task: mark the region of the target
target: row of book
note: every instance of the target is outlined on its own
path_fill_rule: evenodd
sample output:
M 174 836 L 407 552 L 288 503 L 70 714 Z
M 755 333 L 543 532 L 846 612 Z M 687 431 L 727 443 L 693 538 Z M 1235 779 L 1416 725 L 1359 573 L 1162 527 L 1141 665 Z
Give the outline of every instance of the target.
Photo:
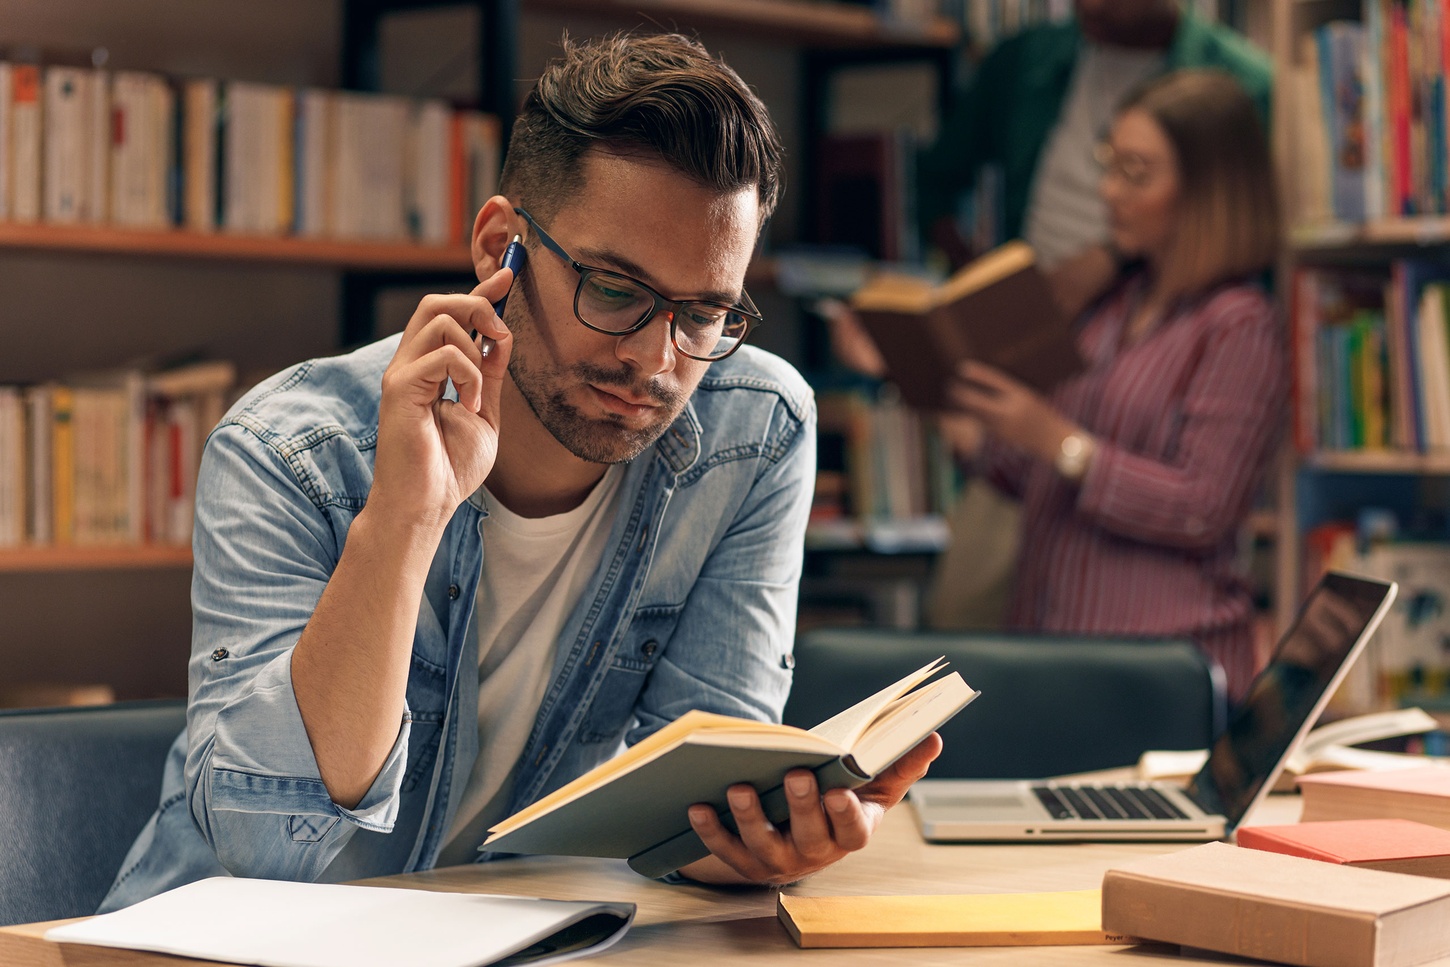
M 811 518 L 816 523 L 845 519 L 862 520 L 913 520 L 946 515 L 960 490 L 961 476 L 950 449 L 935 428 L 912 408 L 908 407 L 889 384 L 874 395 L 861 391 L 829 391 L 818 395 L 818 472 Z
M 494 115 L 454 108 L 444 101 L 197 78 L 178 80 L 151 73 L 0 62 L 0 220 L 154 228 L 182 227 L 196 231 L 457 244 L 467 242 L 477 208 L 498 189 L 501 124 Z
M 1297 61 L 1288 79 L 1297 141 L 1304 153 L 1296 182 L 1296 220 L 1305 224 L 1439 214 L 1450 212 L 1450 173 L 1446 173 L 1450 144 L 1450 106 L 1446 94 L 1446 73 L 1450 60 L 1450 3 L 1445 0 L 1363 0 L 1361 20 L 1340 20 L 1323 24 L 1301 38 Z
M 126 544 L 184 544 L 190 542 L 195 482 L 203 443 L 231 400 L 238 377 L 231 362 L 201 362 L 150 374 L 135 370 L 28 386 L 0 386 L 0 547 Z
M 1410 452 L 1450 451 L 1450 264 L 1412 258 L 1393 261 L 1387 273 L 1361 269 L 1301 267 L 1294 274 L 1291 294 L 1293 377 L 1293 422 L 1296 447 L 1304 453 L 1326 450 L 1394 449 Z

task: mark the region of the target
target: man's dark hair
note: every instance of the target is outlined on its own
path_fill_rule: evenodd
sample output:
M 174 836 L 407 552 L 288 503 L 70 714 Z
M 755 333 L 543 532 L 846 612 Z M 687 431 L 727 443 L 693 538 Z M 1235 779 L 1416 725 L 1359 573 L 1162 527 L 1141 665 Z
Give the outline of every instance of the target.
M 513 127 L 500 190 L 513 201 L 545 219 L 582 185 L 582 157 L 592 148 L 654 156 L 704 186 L 725 194 L 756 187 L 762 224 L 775 208 L 782 185 L 782 143 L 762 102 L 734 71 L 692 39 L 676 34 L 641 35 L 618 33 L 580 43 L 563 38 L 563 54 L 548 66 L 527 97 Z

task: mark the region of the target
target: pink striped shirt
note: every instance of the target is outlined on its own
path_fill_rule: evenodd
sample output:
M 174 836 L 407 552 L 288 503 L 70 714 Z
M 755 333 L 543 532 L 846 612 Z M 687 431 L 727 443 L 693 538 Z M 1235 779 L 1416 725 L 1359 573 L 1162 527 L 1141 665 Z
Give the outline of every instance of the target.
M 1128 280 L 1081 321 L 1078 342 L 1089 369 L 1053 392 L 1051 403 L 1095 437 L 1099 446 L 1080 485 L 1066 481 L 1048 464 L 994 442 L 986 451 L 993 482 L 1023 502 L 1023 535 L 1009 622 L 1013 628 L 1084 634 L 1189 637 L 1224 667 L 1231 699 L 1239 696 L 1255 672 L 1250 588 L 1235 566 L 1237 537 L 1274 448 L 1286 409 L 1287 366 L 1281 330 L 1272 306 L 1258 287 L 1234 283 L 1182 302 L 1138 343 L 1123 347 L 1122 334 L 1145 284 L 1141 274 Z

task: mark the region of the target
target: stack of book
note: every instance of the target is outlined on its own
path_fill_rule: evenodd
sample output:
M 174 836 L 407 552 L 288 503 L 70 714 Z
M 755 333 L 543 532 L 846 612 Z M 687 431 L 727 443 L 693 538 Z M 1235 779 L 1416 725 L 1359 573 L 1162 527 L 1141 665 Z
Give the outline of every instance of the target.
M 1217 843 L 1139 860 L 1107 871 L 1102 884 L 1102 928 L 1109 932 L 1304 967 L 1410 967 L 1450 955 L 1450 884 L 1441 879 L 1327 864 L 1316 860 Z
M 190 542 L 195 483 L 203 442 L 231 401 L 237 370 L 230 362 L 206 362 L 152 374 L 129 370 L 25 387 L 0 386 L 0 547 L 82 544 L 184 544 Z
M 1442 765 L 1428 765 L 1421 768 L 1383 772 L 1350 771 L 1303 776 L 1299 780 L 1299 789 L 1304 802 L 1302 818 L 1306 822 L 1338 820 L 1399 818 L 1450 830 L 1450 769 Z
M 199 78 L 176 80 L 152 73 L 0 62 L 0 220 L 154 228 L 183 227 L 196 231 L 400 241 L 453 246 L 467 242 L 475 211 L 496 191 L 500 160 L 499 118 L 439 101 Z
M 1238 846 L 1354 867 L 1450 879 L 1450 831 L 1416 822 L 1398 819 L 1362 819 L 1358 820 L 1304 822 L 1290 825 L 1242 827 L 1236 834 Z

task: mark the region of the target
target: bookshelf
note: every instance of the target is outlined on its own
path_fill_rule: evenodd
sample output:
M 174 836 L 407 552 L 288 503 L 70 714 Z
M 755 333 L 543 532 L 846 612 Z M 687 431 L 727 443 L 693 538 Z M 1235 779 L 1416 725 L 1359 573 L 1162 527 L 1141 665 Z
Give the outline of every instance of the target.
M 813 111 L 798 108 L 812 51 L 949 58 L 961 30 L 950 18 L 892 21 L 857 3 L 810 0 L 506 0 L 455 4 L 468 28 L 435 33 L 423 46 L 405 36 L 401 56 L 388 20 L 433 14 L 435 5 L 408 0 L 340 0 L 304 9 L 286 0 L 188 0 L 186 16 L 178 16 L 177 0 L 136 0 L 122 10 L 100 0 L 62 0 L 54 5 L 29 5 L 6 18 L 0 60 L 32 48 L 45 62 L 88 63 L 94 50 L 108 50 L 107 70 L 153 71 L 173 77 L 204 76 L 290 86 L 389 90 L 414 96 L 462 97 L 505 116 L 544 61 L 554 55 L 561 26 L 578 36 L 615 28 L 700 30 L 706 45 L 721 52 L 769 102 L 795 158 L 813 136 Z M 388 299 L 417 301 L 410 291 L 467 282 L 473 266 L 466 247 L 325 240 L 277 236 L 0 221 L 0 332 L 19 352 L 0 353 L 0 384 L 31 384 L 145 358 L 165 358 L 193 351 L 236 362 L 245 383 L 312 355 L 326 355 L 389 325 L 397 310 Z M 0 613 L 8 616 L 0 647 L 16 683 L 106 683 L 121 699 L 176 694 L 183 690 L 190 617 L 187 601 L 191 553 L 185 545 L 73 545 L 0 549 Z M 761 343 L 798 361 L 794 345 L 766 342 L 794 330 L 798 305 L 767 290 L 772 326 Z M 388 77 L 400 57 L 441 78 L 436 88 Z M 771 287 L 774 266 L 767 257 L 750 270 L 751 289 Z M 788 206 L 771 224 L 776 238 L 793 238 L 797 217 Z M 48 314 L 56 293 L 64 293 L 78 319 L 52 319 Z M 787 206 L 800 205 L 800 189 L 787 196 Z
M 1296 374 L 1295 428 L 1278 476 L 1281 542 L 1277 550 L 1278 624 L 1287 625 L 1305 588 L 1305 566 L 1357 566 L 1401 582 L 1400 601 L 1347 689 L 1366 705 L 1405 697 L 1387 682 L 1412 670 L 1434 677 L 1447 658 L 1430 639 L 1442 634 L 1435 617 L 1402 617 L 1402 610 L 1450 594 L 1441 563 L 1423 563 L 1443 551 L 1450 534 L 1441 522 L 1450 514 L 1450 450 L 1440 429 L 1450 418 L 1438 389 L 1450 364 L 1437 337 L 1447 325 L 1426 293 L 1450 278 L 1450 186 L 1446 186 L 1443 148 L 1450 115 L 1433 104 L 1450 64 L 1438 40 L 1449 23 L 1445 7 L 1394 0 L 1273 0 L 1272 49 L 1276 67 L 1274 142 L 1292 226 L 1280 270 Z M 1376 535 L 1392 515 L 1400 528 L 1389 540 Z M 1322 111 L 1326 89 L 1335 92 L 1334 111 Z M 1444 703 L 1445 694 L 1416 699 Z

